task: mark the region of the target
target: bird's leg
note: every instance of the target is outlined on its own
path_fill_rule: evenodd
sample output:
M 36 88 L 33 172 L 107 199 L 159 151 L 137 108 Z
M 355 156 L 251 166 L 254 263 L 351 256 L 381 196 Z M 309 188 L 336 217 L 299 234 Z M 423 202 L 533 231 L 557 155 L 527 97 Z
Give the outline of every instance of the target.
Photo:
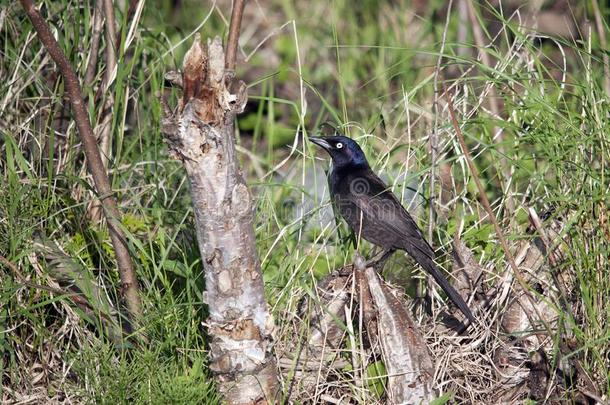
M 385 253 L 385 249 L 381 249 L 381 252 L 379 252 L 379 247 L 375 245 L 372 250 L 370 255 L 371 259 L 366 262 L 365 265 L 367 267 L 372 267 L 377 262 L 376 258 L 380 257 Z
M 379 247 L 377 246 L 373 246 L 373 249 L 371 253 L 371 257 L 374 258 L 379 254 Z M 385 252 L 384 251 L 382 248 L 381 253 Z
M 366 267 L 372 267 L 376 269 L 378 268 L 382 270 L 383 266 L 387 260 L 395 251 L 395 249 L 388 249 L 384 251 L 383 250 L 379 259 L 373 260 L 369 260 L 371 261 L 367 262 Z

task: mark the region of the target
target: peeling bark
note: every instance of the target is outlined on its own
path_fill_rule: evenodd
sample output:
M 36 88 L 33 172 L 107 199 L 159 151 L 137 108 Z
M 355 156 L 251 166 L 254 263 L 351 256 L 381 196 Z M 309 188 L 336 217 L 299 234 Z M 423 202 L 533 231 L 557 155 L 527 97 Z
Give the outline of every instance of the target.
M 427 403 L 435 397 L 431 387 L 434 370 L 433 363 L 424 340 L 417 326 L 411 318 L 402 299 L 380 277 L 372 267 L 364 269 L 364 273 L 373 302 L 377 312 L 378 335 L 382 350 L 383 358 L 388 374 L 388 391 L 389 403 L 393 404 L 420 403 Z
M 253 223 L 253 203 L 248 189 L 240 172 L 234 142 L 234 116 L 243 111 L 247 99 L 245 83 L 241 82 L 233 83 L 231 74 L 225 71 L 225 55 L 220 38 L 210 39 L 204 47 L 198 36 L 184 59 L 184 69 L 182 77 L 183 93 L 177 113 L 165 117 L 163 125 L 169 146 L 174 156 L 183 162 L 190 184 L 190 191 L 195 214 L 197 238 L 205 272 L 206 288 L 204 299 L 210 311 L 206 324 L 210 337 L 210 365 L 225 401 L 232 404 L 272 403 L 276 402 L 277 384 L 276 367 L 271 349 L 274 323 L 264 299 L 263 282 L 255 242 Z

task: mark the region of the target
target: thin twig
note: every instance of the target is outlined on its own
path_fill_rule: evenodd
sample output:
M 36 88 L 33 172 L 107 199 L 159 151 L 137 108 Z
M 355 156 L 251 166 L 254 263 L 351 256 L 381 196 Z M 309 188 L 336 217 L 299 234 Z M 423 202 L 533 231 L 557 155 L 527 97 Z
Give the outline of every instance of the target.
M 129 23 L 132 19 L 138 7 L 138 1 L 140 0 L 130 0 L 127 15 L 125 27 L 129 26 Z M 121 43 L 121 39 L 123 34 L 123 30 L 122 32 L 123 27 L 121 27 L 118 32 L 115 39 L 115 48 L 117 51 L 120 49 Z
M 593 11 L 594 15 L 599 39 L 601 47 L 602 59 L 604 67 L 604 77 L 606 96 L 610 98 L 610 69 L 608 53 L 608 46 L 606 38 L 606 34 L 604 31 L 604 25 L 602 19 L 600 8 L 597 0 L 592 0 Z
M 439 79 L 442 61 L 444 54 L 447 36 L 450 20 L 453 0 L 450 0 L 447 9 L 447 15 L 442 35 L 441 46 L 435 69 L 434 82 L 433 80 L 434 99 L 433 103 L 434 117 L 433 127 L 429 137 L 431 168 L 430 166 L 429 195 L 429 209 L 428 236 L 428 243 L 434 248 L 434 231 L 436 223 L 435 211 L 436 193 L 436 180 L 438 160 L 439 136 L 438 132 L 440 111 L 439 113 L 439 97 L 440 99 Z M 423 296 L 423 284 L 418 282 L 418 289 L 417 296 Z M 435 285 L 428 280 L 427 284 L 430 291 L 434 291 Z
M 557 261 L 554 254 L 552 244 L 545 231 L 541 221 L 536 211 L 533 207 L 529 207 L 528 210 L 529 218 L 530 222 L 536 229 L 544 246 L 547 256 L 552 267 L 557 267 Z
M 113 80 L 113 76 L 117 67 L 117 58 L 115 46 L 117 40 L 114 9 L 112 0 L 103 0 L 103 8 L 105 17 L 106 55 L 106 69 L 104 81 L 101 87 L 109 86 Z M 112 108 L 114 104 L 114 92 L 105 92 L 107 98 L 103 105 L 102 118 L 95 131 L 98 136 L 101 152 L 102 161 L 107 170 L 110 158 L 111 148 L 112 126 Z
M 509 190 L 512 176 L 506 155 L 506 151 L 503 144 L 504 140 L 503 130 L 494 124 L 493 131 L 493 139 L 497 145 L 500 157 L 499 161 L 500 167 L 500 183 L 507 182 L 504 186 L 504 192 L 506 196 L 506 207 L 510 213 L 514 212 L 515 208 L 514 200 Z M 485 44 L 482 30 L 477 17 L 475 8 L 472 0 L 467 0 L 467 8 L 475 42 L 479 51 L 479 56 L 485 66 L 491 70 L 494 68 L 488 53 L 484 50 Z M 489 93 L 487 99 L 494 120 L 500 118 L 500 113 L 498 103 L 498 98 L 495 86 L 492 82 L 489 88 Z
M 105 26 L 105 36 L 106 40 L 105 57 L 106 61 L 105 74 L 101 84 L 98 90 L 107 88 L 113 80 L 113 75 L 116 71 L 117 63 L 117 58 L 115 46 L 117 39 L 115 28 L 115 16 L 112 0 L 98 0 L 99 6 L 103 11 Z M 106 97 L 101 107 L 101 111 L 98 113 L 101 118 L 94 129 L 94 134 L 98 140 L 101 153 L 102 162 L 106 171 L 108 170 L 111 152 L 112 128 L 112 118 L 114 102 L 114 92 L 102 92 Z M 100 222 L 102 218 L 102 208 L 98 200 L 88 206 L 88 213 L 90 220 L 94 223 Z
M 447 9 L 447 15 L 441 41 L 441 47 L 436 65 L 433 85 L 434 87 L 434 125 L 429 139 L 431 151 L 431 171 L 430 176 L 429 215 L 428 238 L 428 243 L 433 244 L 433 233 L 435 226 L 435 211 L 434 207 L 435 197 L 435 190 L 436 170 L 438 155 L 438 134 L 439 110 L 438 106 L 439 94 L 439 88 L 438 84 L 439 80 L 441 66 L 444 53 L 453 0 L 450 0 Z
M 479 177 L 477 168 L 474 164 L 469 150 L 456 117 L 451 95 L 449 92 L 445 92 L 445 97 L 447 101 L 451 120 L 453 126 L 461 148 L 478 190 L 481 202 L 494 227 L 509 263 L 518 280 L 525 286 L 525 281 L 520 272 L 510 251 L 508 244 L 498 223 Z
M 116 255 L 117 263 L 122 284 L 121 290 L 131 316 L 134 321 L 141 316 L 141 306 L 136 275 L 130 257 L 125 236 L 121 228 L 120 215 L 116 201 L 113 195 L 109 179 L 105 171 L 91 126 L 78 79 L 68 60 L 55 39 L 50 29 L 38 11 L 34 6 L 32 0 L 20 0 L 41 41 L 57 65 L 60 72 L 64 79 L 66 91 L 69 97 L 74 116 L 85 154 L 88 168 L 93 178 L 98 195 L 104 208 L 104 213 L 108 222 L 110 236 Z
M 102 0 L 103 2 L 102 6 L 105 19 L 106 55 L 106 81 L 106 85 L 109 85 L 109 80 L 115 67 L 117 62 L 115 45 L 117 41 L 117 37 L 115 28 L 116 24 L 113 4 L 112 0 Z
M 131 28 L 126 37 L 124 45 L 125 48 L 123 52 L 128 48 L 130 43 L 133 38 L 133 31 L 141 15 L 144 0 L 135 1 L 131 0 L 127 14 L 127 22 L 131 21 Z M 94 99 L 96 103 L 101 99 L 104 93 L 108 88 L 116 75 L 116 67 L 108 70 L 112 75 L 106 74 L 97 90 Z M 121 46 L 122 36 L 122 28 L 120 28 L 117 34 L 114 35 L 114 51 L 116 55 L 119 51 Z M 111 20 L 115 20 L 114 15 Z M 98 0 L 103 2 L 106 0 Z M 202 26 L 203 22 L 199 25 Z
M 234 3 L 232 12 L 228 38 L 225 51 L 225 66 L 226 70 L 233 71 L 235 67 L 237 49 L 242 17 L 245 6 L 246 0 L 234 0 Z
M 530 292 L 530 288 L 518 267 L 508 245 L 505 237 L 494 214 L 479 177 L 478 171 L 473 162 L 471 155 L 456 117 L 451 94 L 446 90 L 445 94 L 452 124 L 473 179 L 475 182 L 481 202 L 489 218 L 493 225 L 501 244 L 508 262 L 513 272 L 525 295 L 530 301 L 538 320 L 543 323 L 550 336 L 551 334 L 551 328 L 536 308 L 535 301 Z M 530 314 L 525 313 L 533 327 L 535 324 Z
M 99 48 L 102 30 L 103 28 L 103 13 L 101 5 L 101 0 L 97 0 L 94 8 L 93 19 L 92 36 L 90 46 L 89 59 L 85 75 L 84 82 L 85 85 L 91 85 L 95 77 L 97 64 L 99 53 Z

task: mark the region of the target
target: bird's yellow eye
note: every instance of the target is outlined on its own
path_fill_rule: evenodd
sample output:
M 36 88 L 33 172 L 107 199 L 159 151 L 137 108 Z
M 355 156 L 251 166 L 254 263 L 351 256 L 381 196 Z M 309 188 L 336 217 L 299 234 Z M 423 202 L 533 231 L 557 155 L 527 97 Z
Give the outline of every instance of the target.
M 344 145 L 340 142 L 339 142 L 334 146 L 338 149 L 341 149 L 343 146 Z

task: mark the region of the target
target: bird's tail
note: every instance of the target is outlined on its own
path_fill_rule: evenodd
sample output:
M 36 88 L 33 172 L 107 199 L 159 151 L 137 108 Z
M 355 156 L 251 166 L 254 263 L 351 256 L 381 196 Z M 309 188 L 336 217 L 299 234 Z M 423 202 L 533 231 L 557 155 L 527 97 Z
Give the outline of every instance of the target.
M 467 304 L 462 297 L 448 281 L 438 268 L 432 259 L 426 256 L 427 257 L 420 257 L 418 261 L 421 266 L 430 274 L 445 292 L 451 300 L 472 323 L 476 323 L 476 320 Z

